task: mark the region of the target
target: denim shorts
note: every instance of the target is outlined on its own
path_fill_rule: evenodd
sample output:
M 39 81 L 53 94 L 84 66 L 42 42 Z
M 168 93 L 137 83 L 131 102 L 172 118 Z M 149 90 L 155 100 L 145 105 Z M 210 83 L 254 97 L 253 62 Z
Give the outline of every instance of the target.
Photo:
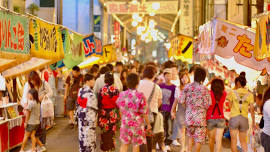
M 229 122 L 229 126 L 230 130 L 239 130 L 240 132 L 244 132 L 248 130 L 249 129 L 249 125 L 248 118 L 245 117 L 241 115 L 240 115 L 238 116 L 237 116 L 230 118 Z
M 225 125 L 225 120 L 223 119 L 210 119 L 208 120 L 207 121 L 207 128 L 208 130 L 212 130 L 216 128 L 225 128 L 226 124 Z

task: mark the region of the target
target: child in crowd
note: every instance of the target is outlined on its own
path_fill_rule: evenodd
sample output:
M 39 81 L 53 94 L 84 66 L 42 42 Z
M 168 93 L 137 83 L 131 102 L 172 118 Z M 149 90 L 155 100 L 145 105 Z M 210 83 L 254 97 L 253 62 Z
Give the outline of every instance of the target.
M 38 143 L 41 148 L 41 151 L 45 151 L 45 147 L 43 146 L 41 142 L 37 142 L 36 133 L 37 129 L 39 128 L 40 122 L 40 103 L 37 90 L 33 89 L 31 89 L 28 93 L 27 97 L 28 101 L 28 104 L 26 108 L 26 117 L 24 126 L 26 129 L 25 135 L 23 141 L 20 152 L 24 152 L 24 149 L 26 144 L 29 137 L 31 137 L 32 145 L 32 150 L 33 152 L 36 151 L 36 143 Z

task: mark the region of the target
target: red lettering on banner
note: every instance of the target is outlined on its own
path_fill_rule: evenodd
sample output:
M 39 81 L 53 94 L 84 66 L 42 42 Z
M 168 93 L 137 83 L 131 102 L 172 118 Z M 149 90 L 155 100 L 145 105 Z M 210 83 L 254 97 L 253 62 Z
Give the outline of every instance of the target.
M 138 12 L 138 6 L 136 5 L 130 5 L 129 12 L 133 13 L 136 12 L 134 13 Z
M 252 53 L 250 53 L 254 48 L 255 47 L 251 44 L 251 40 L 246 36 L 248 35 L 243 34 L 245 35 L 240 36 L 242 35 L 237 36 L 237 38 L 238 42 L 236 46 L 233 50 L 235 53 L 239 53 L 238 52 L 243 56 L 249 58 L 253 57 L 252 56 Z
M 16 51 L 17 47 L 17 43 L 15 42 L 16 40 L 17 32 L 17 28 L 15 27 L 13 27 L 13 33 L 14 37 L 12 42 L 11 43 L 11 48 L 14 48 Z
M 96 43 L 96 47 L 95 52 L 97 53 L 101 53 L 102 52 L 102 48 L 101 41 L 96 39 L 95 42 Z
M 22 24 L 20 23 L 18 23 L 18 48 L 19 50 L 23 50 L 24 48 L 24 29 Z
M 123 13 L 127 13 L 128 11 L 128 6 L 125 4 L 120 4 L 120 12 Z
M 5 21 L 5 41 L 6 39 L 5 44 L 5 48 L 8 48 L 10 44 L 11 39 L 10 24 L 10 19 L 7 24 L 7 21 Z
M 109 7 L 109 11 L 113 13 L 114 12 L 118 12 L 118 5 L 114 4 L 110 4 Z
M 93 42 L 91 42 L 87 39 L 86 41 L 87 45 L 87 49 L 84 45 L 85 54 L 87 55 L 91 53 L 93 53 L 93 51 L 94 47 L 95 47 Z

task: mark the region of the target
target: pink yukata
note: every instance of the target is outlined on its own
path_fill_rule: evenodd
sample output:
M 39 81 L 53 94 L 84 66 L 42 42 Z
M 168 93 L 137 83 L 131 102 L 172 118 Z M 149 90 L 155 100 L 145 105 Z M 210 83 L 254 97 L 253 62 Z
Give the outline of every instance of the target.
M 143 94 L 143 93 L 138 92 L 137 90 L 132 90 L 130 89 L 128 90 L 120 93 L 118 100 L 116 102 L 119 108 L 122 115 L 121 118 L 120 139 L 124 144 L 128 144 L 139 145 L 146 144 L 146 140 L 145 129 L 143 114 L 147 114 L 147 109 L 146 100 Z

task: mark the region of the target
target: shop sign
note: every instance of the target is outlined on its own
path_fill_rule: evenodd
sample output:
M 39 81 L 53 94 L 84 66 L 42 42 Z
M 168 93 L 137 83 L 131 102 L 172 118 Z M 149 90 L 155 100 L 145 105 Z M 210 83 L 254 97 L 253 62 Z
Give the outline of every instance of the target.
M 113 45 L 110 44 L 108 45 L 103 46 L 103 58 L 105 61 L 106 62 L 115 61 L 116 59 L 116 54 L 115 49 Z
M 17 15 L 3 11 L 0 11 L 0 50 L 4 52 L 12 53 L 25 54 L 29 54 L 29 23 L 28 18 Z
M 256 36 L 255 45 L 254 56 L 260 59 L 264 59 L 265 58 L 270 57 L 270 22 L 269 17 L 270 19 L 270 14 L 266 15 L 265 15 L 259 18 L 259 21 L 257 23 Z
M 171 43 L 172 44 L 171 47 L 169 54 L 169 56 L 173 56 L 177 59 L 181 59 L 190 61 L 192 60 L 193 52 L 193 39 L 187 36 L 179 35 L 174 38 Z
M 94 15 L 94 32 L 98 32 L 102 31 L 100 30 L 101 28 L 101 16 L 99 15 Z
M 247 27 L 238 26 L 238 25 L 223 21 L 219 20 L 214 20 L 215 28 L 214 34 L 215 33 L 213 45 L 215 52 L 215 54 L 221 57 L 229 59 L 230 58 L 234 57 L 235 61 L 239 63 L 240 64 L 258 71 L 268 71 L 269 74 L 270 72 L 270 58 L 266 59 L 260 59 L 254 56 L 255 33 L 256 32 L 249 29 L 247 29 Z
M 93 54 L 100 55 L 102 55 L 103 51 L 102 50 L 102 44 L 101 40 L 97 38 L 92 34 L 87 36 L 83 39 L 84 47 L 85 57 L 87 57 Z
M 116 21 L 114 24 L 114 40 L 115 48 L 119 48 L 120 46 L 120 23 Z
M 30 36 L 33 40 L 32 44 L 31 45 L 31 54 L 36 57 L 54 60 L 59 60 L 64 58 L 63 44 L 62 40 L 62 36 L 60 30 L 60 26 L 47 23 L 43 21 L 34 19 L 30 19 Z
M 181 0 L 180 3 L 180 8 L 181 12 L 180 19 L 180 32 L 181 34 L 193 37 L 193 0 Z
M 157 1 L 159 2 L 151 2 L 137 3 L 136 4 L 124 2 L 106 2 L 105 5 L 107 8 L 108 14 L 134 14 L 132 13 L 145 14 L 153 13 L 160 14 L 177 14 L 178 10 L 178 1 L 165 1 L 167 2 L 161 1 Z

